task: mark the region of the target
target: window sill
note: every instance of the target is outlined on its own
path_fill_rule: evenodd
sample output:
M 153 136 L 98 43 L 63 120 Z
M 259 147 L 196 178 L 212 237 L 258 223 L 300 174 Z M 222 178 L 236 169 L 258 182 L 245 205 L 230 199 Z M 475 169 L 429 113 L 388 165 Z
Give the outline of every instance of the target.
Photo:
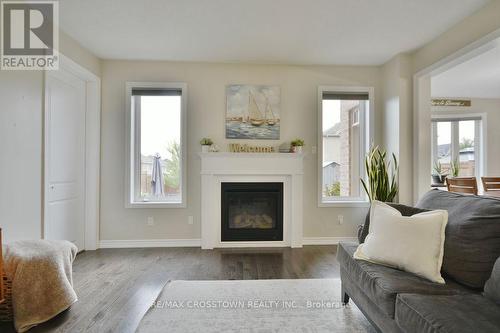
M 155 208 L 185 208 L 187 207 L 186 203 L 182 203 L 182 202 L 178 203 L 158 202 L 135 202 L 131 203 L 129 202 L 124 206 L 127 208 L 144 208 L 148 209 Z
M 344 207 L 349 208 L 369 208 L 370 206 L 370 202 L 366 201 L 343 201 L 340 200 L 336 201 L 321 201 L 318 203 L 318 207 L 322 208 L 335 207 L 340 208 Z

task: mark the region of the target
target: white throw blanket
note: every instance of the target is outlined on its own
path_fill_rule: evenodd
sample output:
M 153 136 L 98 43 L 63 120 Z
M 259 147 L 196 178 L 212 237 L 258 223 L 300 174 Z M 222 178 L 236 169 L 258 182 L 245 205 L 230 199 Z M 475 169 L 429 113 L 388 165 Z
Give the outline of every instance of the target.
M 77 253 L 77 247 L 68 241 L 29 240 L 31 241 L 18 241 L 7 244 L 4 248 L 4 267 L 7 277 L 12 280 L 12 298 L 15 328 L 19 332 L 25 332 L 34 326 L 50 319 L 65 310 L 77 300 L 77 295 L 73 289 L 72 278 L 72 265 Z

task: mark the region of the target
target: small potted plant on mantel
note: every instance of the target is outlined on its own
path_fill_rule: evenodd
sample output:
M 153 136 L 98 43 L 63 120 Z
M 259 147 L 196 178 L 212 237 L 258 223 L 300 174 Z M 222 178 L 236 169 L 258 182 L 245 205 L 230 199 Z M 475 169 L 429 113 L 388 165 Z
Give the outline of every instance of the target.
M 301 153 L 303 152 L 304 140 L 298 138 L 292 141 L 291 142 L 291 151 L 294 153 Z
M 437 185 L 443 185 L 448 175 L 449 174 L 445 173 L 442 167 L 442 164 L 438 161 L 434 164 L 432 178 L 434 184 Z
M 204 153 L 208 153 L 210 151 L 210 147 L 213 145 L 213 141 L 209 138 L 202 138 L 200 141 L 200 143 L 202 147 L 202 152 Z

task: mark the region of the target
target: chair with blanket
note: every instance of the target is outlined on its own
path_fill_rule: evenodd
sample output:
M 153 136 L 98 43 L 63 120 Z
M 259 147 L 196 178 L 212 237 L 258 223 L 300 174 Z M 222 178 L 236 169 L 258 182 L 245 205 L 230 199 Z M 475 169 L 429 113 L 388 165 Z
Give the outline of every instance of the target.
M 72 275 L 72 265 L 77 253 L 77 247 L 72 243 L 65 241 L 33 240 L 11 242 L 3 246 L 3 270 L 6 280 L 10 285 L 10 294 L 6 295 L 4 302 L 0 304 L 0 313 L 4 313 L 3 318 L 9 317 L 7 312 L 11 311 L 16 331 L 23 332 L 54 317 L 68 308 L 77 301 L 77 296 L 73 288 Z

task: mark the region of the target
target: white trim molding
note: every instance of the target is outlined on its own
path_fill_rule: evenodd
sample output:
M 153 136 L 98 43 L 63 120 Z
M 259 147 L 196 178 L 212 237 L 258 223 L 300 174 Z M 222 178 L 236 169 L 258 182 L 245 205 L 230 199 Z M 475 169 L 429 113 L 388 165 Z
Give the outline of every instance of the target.
M 303 240 L 303 245 L 336 245 L 340 243 L 341 242 L 358 242 L 358 238 L 356 237 L 304 237 Z
M 141 239 L 139 240 L 101 240 L 99 247 L 104 249 L 107 248 L 158 248 L 181 247 L 201 247 L 201 239 Z M 302 243 L 304 245 L 336 245 L 342 242 L 356 242 L 359 240 L 355 237 L 304 237 Z M 256 243 L 262 247 L 286 247 L 285 245 L 273 244 L 275 242 L 238 242 L 238 244 L 233 247 L 246 248 L 255 247 Z
M 201 239 L 140 239 L 138 240 L 101 240 L 99 248 L 150 248 L 173 247 L 201 247 Z

